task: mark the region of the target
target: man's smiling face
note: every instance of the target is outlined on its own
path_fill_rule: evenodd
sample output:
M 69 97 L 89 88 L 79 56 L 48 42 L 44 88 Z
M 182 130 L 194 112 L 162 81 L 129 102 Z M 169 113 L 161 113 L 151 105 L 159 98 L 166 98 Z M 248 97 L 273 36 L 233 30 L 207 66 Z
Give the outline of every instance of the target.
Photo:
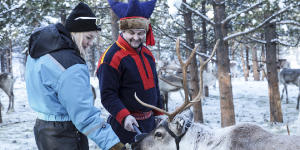
M 130 44 L 133 49 L 139 48 L 145 37 L 145 30 L 137 29 L 129 29 L 131 30 L 127 30 L 123 31 L 123 38 Z

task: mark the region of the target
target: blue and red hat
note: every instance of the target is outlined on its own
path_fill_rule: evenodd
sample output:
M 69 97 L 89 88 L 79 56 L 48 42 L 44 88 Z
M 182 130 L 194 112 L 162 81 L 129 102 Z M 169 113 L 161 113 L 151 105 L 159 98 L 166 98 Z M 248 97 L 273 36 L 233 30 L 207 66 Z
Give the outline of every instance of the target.
M 119 27 L 121 31 L 127 30 L 130 29 L 145 29 L 147 33 L 146 36 L 146 45 L 151 45 L 151 46 L 155 45 L 155 43 L 152 28 L 149 19 L 153 11 L 155 6 L 156 0 L 146 1 L 148 2 L 141 2 L 140 4 L 139 0 L 129 0 L 129 3 L 124 3 L 112 0 L 108 0 L 110 6 L 114 12 L 120 19 Z

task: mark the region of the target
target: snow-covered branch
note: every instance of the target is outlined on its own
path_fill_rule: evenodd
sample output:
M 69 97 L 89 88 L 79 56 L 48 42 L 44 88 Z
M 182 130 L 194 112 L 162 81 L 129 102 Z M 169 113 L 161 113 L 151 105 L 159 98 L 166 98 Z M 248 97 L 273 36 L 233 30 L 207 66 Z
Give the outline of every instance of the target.
M 219 4 L 224 4 L 229 0 L 224 0 L 224 1 Z
M 196 15 L 200 17 L 210 24 L 214 26 L 215 26 L 215 23 L 212 21 L 207 17 L 201 13 L 192 8 L 187 4 L 185 3 L 181 3 L 184 5 L 189 9 Z
M 243 10 L 229 16 L 224 20 L 220 23 L 223 25 L 227 24 L 230 20 L 243 13 L 245 13 L 253 9 L 258 7 L 260 5 L 264 3 L 266 1 L 263 1 L 259 2 L 255 4 L 247 9 Z
M 187 28 L 176 21 L 174 21 L 177 25 L 181 27 L 182 29 L 187 30 Z M 172 16 L 171 14 L 170 17 L 174 20 L 175 20 Z
M 282 9 L 278 12 L 274 14 L 268 18 L 263 22 L 258 25 L 257 27 L 248 29 L 248 30 L 241 32 L 236 33 L 226 37 L 222 40 L 227 41 L 238 36 L 244 35 L 255 31 L 256 30 L 262 27 L 266 24 L 268 23 L 277 16 L 287 11 L 290 8 L 295 6 L 290 6 L 288 7 L 287 7 L 283 9 Z
M 248 37 L 247 38 L 249 39 L 256 42 L 264 44 L 267 44 L 267 42 L 263 40 L 259 40 L 254 38 Z
M 158 27 L 155 27 L 166 36 L 172 40 L 172 41 L 176 42 L 177 37 L 173 36 L 168 34 Z M 194 50 L 185 44 L 183 43 L 185 42 L 180 42 L 180 45 L 187 49 L 191 51 L 192 51 Z M 207 55 L 196 51 L 195 53 L 200 56 L 202 56 L 208 58 L 211 56 L 209 55 Z M 214 58 L 212 58 L 212 60 L 217 60 Z
M 16 9 L 19 9 L 23 4 L 24 3 L 17 5 L 13 7 L 12 8 L 7 10 L 0 13 L 0 17 L 1 16 L 6 13 L 10 12 Z
M 297 22 L 293 20 L 288 20 L 284 21 L 276 22 L 277 25 L 283 24 L 287 24 L 296 26 L 300 27 L 300 23 Z
M 271 42 L 275 42 L 285 46 L 292 47 L 296 47 L 299 43 L 299 39 L 298 39 L 296 44 L 292 44 L 288 43 L 285 42 L 280 40 L 281 39 L 275 39 L 271 40 Z

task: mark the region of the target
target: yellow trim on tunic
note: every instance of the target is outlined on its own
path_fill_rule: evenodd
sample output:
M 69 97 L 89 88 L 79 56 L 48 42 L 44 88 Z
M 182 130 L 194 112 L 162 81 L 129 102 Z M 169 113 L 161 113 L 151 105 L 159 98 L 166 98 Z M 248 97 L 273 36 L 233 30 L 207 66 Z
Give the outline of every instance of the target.
M 113 44 L 107 49 L 105 50 L 107 51 L 105 51 L 101 60 L 101 65 L 103 63 L 104 59 L 105 56 L 107 52 L 111 47 Z
M 120 44 L 118 43 L 120 42 L 116 41 L 116 44 L 120 47 L 126 51 L 126 49 Z

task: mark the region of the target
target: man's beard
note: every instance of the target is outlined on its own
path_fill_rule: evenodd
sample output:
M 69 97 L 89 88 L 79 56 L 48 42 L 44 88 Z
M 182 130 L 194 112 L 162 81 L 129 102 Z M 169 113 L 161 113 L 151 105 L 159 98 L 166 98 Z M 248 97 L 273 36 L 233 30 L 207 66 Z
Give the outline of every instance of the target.
M 131 39 L 130 40 L 130 44 L 133 49 L 139 48 L 142 44 L 143 43 L 141 39 L 137 40 Z M 131 43 L 132 42 L 139 42 L 141 43 L 137 46 L 133 46 Z

